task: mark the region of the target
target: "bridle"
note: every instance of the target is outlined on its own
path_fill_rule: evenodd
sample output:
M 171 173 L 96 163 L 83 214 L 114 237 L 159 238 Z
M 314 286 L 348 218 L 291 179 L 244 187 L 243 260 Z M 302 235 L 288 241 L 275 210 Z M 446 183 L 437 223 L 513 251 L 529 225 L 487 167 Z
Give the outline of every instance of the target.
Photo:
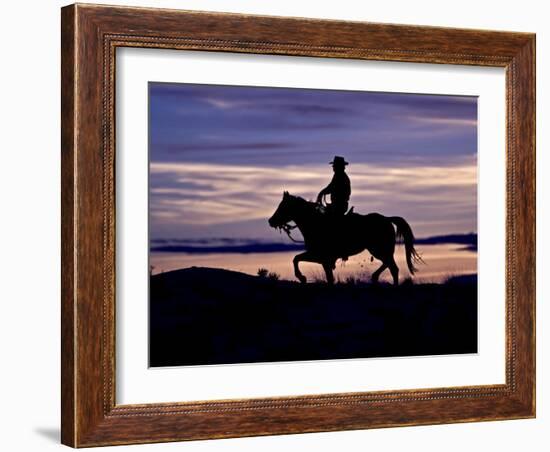
M 302 240 L 297 240 L 291 235 L 291 231 L 297 228 L 298 227 L 295 223 L 295 225 L 291 225 L 290 223 L 286 223 L 280 226 L 277 226 L 277 228 L 285 232 L 289 238 L 292 242 L 301 244 L 306 243 Z M 321 203 L 316 204 L 316 208 L 320 211 L 322 212 L 326 209 L 326 205 L 323 201 L 324 201 L 324 197 L 323 200 Z

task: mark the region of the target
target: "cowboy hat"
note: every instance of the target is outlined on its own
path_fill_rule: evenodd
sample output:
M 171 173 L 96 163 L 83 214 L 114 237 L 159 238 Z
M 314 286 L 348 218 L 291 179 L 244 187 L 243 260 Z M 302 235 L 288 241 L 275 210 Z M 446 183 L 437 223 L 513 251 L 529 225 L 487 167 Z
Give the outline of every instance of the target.
M 339 156 L 335 156 L 332 162 L 331 162 L 328 164 L 335 165 L 348 165 L 348 163 L 343 157 Z

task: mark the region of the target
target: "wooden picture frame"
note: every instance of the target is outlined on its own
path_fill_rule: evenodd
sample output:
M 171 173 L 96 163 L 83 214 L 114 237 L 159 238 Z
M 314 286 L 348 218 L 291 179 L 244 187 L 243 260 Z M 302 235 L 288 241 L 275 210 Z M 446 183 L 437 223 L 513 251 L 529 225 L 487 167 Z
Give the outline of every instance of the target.
M 340 430 L 477 421 L 528 418 L 535 417 L 535 34 L 288 18 L 75 4 L 62 8 L 62 413 L 62 443 L 77 447 Z M 304 56 L 503 67 L 506 71 L 506 358 L 506 384 L 495 385 L 198 402 L 180 402 L 139 405 L 116 405 L 115 400 L 115 133 L 115 51 L 119 46 Z

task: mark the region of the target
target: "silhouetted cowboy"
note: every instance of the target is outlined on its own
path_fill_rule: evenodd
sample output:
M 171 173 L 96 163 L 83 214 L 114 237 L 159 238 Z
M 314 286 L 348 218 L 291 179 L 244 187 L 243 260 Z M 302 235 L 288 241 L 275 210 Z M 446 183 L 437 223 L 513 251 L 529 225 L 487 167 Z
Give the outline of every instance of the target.
M 344 215 L 348 210 L 348 204 L 351 192 L 351 187 L 350 180 L 344 169 L 348 164 L 342 156 L 335 156 L 332 162 L 329 163 L 333 166 L 334 175 L 328 186 L 321 190 L 317 197 L 317 203 L 321 203 L 324 196 L 330 194 L 332 203 L 327 205 L 327 212 L 336 214 L 337 215 Z

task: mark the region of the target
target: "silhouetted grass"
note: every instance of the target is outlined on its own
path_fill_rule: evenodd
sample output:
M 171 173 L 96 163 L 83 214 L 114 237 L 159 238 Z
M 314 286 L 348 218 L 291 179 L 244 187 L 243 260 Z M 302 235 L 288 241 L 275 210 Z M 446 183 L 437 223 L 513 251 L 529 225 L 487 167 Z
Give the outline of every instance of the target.
M 274 272 L 270 272 L 268 269 L 264 268 L 259 268 L 257 272 L 258 277 L 271 280 L 272 281 L 277 281 L 280 279 L 280 275 L 278 273 Z

